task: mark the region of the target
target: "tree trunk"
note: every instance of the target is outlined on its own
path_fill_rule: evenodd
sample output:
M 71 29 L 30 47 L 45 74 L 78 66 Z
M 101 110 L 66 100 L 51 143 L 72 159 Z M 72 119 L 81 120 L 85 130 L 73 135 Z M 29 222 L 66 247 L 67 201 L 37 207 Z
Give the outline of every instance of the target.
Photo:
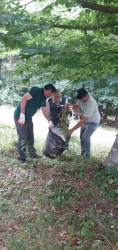
M 117 133 L 115 141 L 110 152 L 104 162 L 103 165 L 107 167 L 114 166 L 118 166 L 118 133 Z
M 115 120 L 115 127 L 118 128 L 118 115 L 117 113 Z

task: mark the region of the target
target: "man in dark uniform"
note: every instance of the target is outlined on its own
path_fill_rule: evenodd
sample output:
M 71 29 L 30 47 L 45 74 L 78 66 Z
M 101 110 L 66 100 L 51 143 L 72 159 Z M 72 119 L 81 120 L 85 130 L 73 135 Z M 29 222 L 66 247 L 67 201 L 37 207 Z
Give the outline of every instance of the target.
M 37 158 L 39 157 L 36 153 L 36 151 L 34 147 L 34 138 L 33 127 L 32 118 L 39 108 L 41 108 L 43 113 L 43 114 L 48 121 L 50 127 L 52 124 L 52 122 L 48 114 L 46 107 L 46 99 L 52 96 L 52 93 L 56 91 L 56 90 L 53 84 L 48 84 L 41 88 L 37 87 L 33 87 L 21 98 L 21 102 L 15 110 L 14 115 L 15 124 L 17 129 L 18 137 L 19 135 L 18 144 L 18 151 L 19 155 L 18 159 L 25 163 L 26 159 L 25 153 L 26 151 L 26 145 L 28 145 L 28 150 L 31 158 Z
M 61 95 L 60 90 L 56 89 L 56 92 L 52 94 L 52 98 L 51 96 L 46 102 L 46 105 L 47 111 L 52 122 L 54 126 L 50 129 L 49 130 L 44 147 L 43 152 L 44 155 L 50 158 L 55 158 L 55 157 L 63 152 L 65 148 L 66 142 L 66 131 L 64 130 L 65 126 L 66 118 L 65 116 L 64 123 L 63 125 L 63 115 L 64 109 L 68 103 L 66 97 L 61 97 Z M 66 108 L 67 110 L 68 112 L 68 108 Z M 68 132 L 67 128 L 66 129 Z
M 60 90 L 56 89 L 56 91 L 57 92 L 53 93 L 52 97 L 49 98 L 46 102 L 46 106 L 47 110 L 52 122 L 53 122 L 54 126 L 56 126 L 60 124 L 60 119 L 62 112 L 62 107 L 68 104 L 68 102 L 66 98 L 67 97 L 61 97 L 61 93 Z

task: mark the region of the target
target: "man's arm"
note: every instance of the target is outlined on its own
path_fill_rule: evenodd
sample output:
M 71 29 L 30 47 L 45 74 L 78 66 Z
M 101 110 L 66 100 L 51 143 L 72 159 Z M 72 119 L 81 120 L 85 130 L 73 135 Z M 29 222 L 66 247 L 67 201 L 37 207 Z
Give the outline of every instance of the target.
M 28 91 L 21 99 L 21 105 L 20 116 L 18 122 L 20 125 L 24 125 L 25 121 L 25 110 L 27 102 L 28 101 L 32 99 L 33 98 Z
M 86 117 L 82 117 L 81 121 L 78 122 L 73 128 L 68 131 L 68 135 L 70 135 L 77 129 L 82 126 L 82 123 L 83 125 L 86 121 L 87 120 L 89 119 Z
M 51 120 L 48 113 L 47 108 L 42 106 L 41 108 L 44 116 L 49 122 Z
M 76 111 L 76 110 L 80 109 L 79 105 L 77 104 L 72 104 L 72 109 Z
M 28 101 L 32 99 L 33 98 L 28 91 L 21 99 L 21 113 L 25 115 L 25 110 L 27 102 Z
M 48 121 L 48 124 L 50 129 L 54 129 L 54 126 L 50 118 L 48 113 L 47 108 L 42 106 L 41 108 L 44 116 Z

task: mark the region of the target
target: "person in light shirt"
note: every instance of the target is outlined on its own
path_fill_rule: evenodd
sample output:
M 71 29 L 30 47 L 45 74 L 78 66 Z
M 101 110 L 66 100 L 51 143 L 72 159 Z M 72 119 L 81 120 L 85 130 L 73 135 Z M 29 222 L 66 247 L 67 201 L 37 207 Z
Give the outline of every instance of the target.
M 85 158 L 90 158 L 90 157 L 91 137 L 99 125 L 100 121 L 100 114 L 99 112 L 97 103 L 95 99 L 91 96 L 88 93 L 85 88 L 81 88 L 76 92 L 78 92 L 76 98 L 78 101 L 77 105 L 73 105 L 73 109 L 77 109 L 78 107 L 80 108 L 82 113 L 82 117 L 80 121 L 73 127 L 68 131 L 68 135 L 70 135 L 76 130 L 80 127 L 80 136 L 81 152 L 80 156 L 84 157 Z

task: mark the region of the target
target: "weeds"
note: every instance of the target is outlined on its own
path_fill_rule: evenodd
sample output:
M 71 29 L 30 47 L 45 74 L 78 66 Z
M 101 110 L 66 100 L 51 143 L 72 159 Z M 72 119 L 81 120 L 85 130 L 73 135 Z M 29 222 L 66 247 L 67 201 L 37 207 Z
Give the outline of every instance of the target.
M 17 159 L 17 154 L 16 145 L 17 137 L 14 128 L 5 126 L 1 126 L 1 150 L 0 173 L 0 216 L 1 220 L 0 225 L 0 232 L 4 237 L 0 238 L 0 249 L 5 247 L 9 250 L 79 250 L 102 250 L 107 249 L 109 250 L 118 248 L 117 241 L 117 211 L 118 207 L 117 202 L 117 170 L 114 166 L 110 170 L 101 168 L 101 160 L 94 157 L 88 161 L 77 157 L 76 154 L 79 148 L 78 141 L 73 138 L 70 143 L 69 150 L 59 157 L 53 160 L 44 157 L 38 160 L 33 160 L 29 158 L 27 162 L 22 165 Z M 40 154 L 42 147 L 40 142 L 40 147 L 36 141 Z

